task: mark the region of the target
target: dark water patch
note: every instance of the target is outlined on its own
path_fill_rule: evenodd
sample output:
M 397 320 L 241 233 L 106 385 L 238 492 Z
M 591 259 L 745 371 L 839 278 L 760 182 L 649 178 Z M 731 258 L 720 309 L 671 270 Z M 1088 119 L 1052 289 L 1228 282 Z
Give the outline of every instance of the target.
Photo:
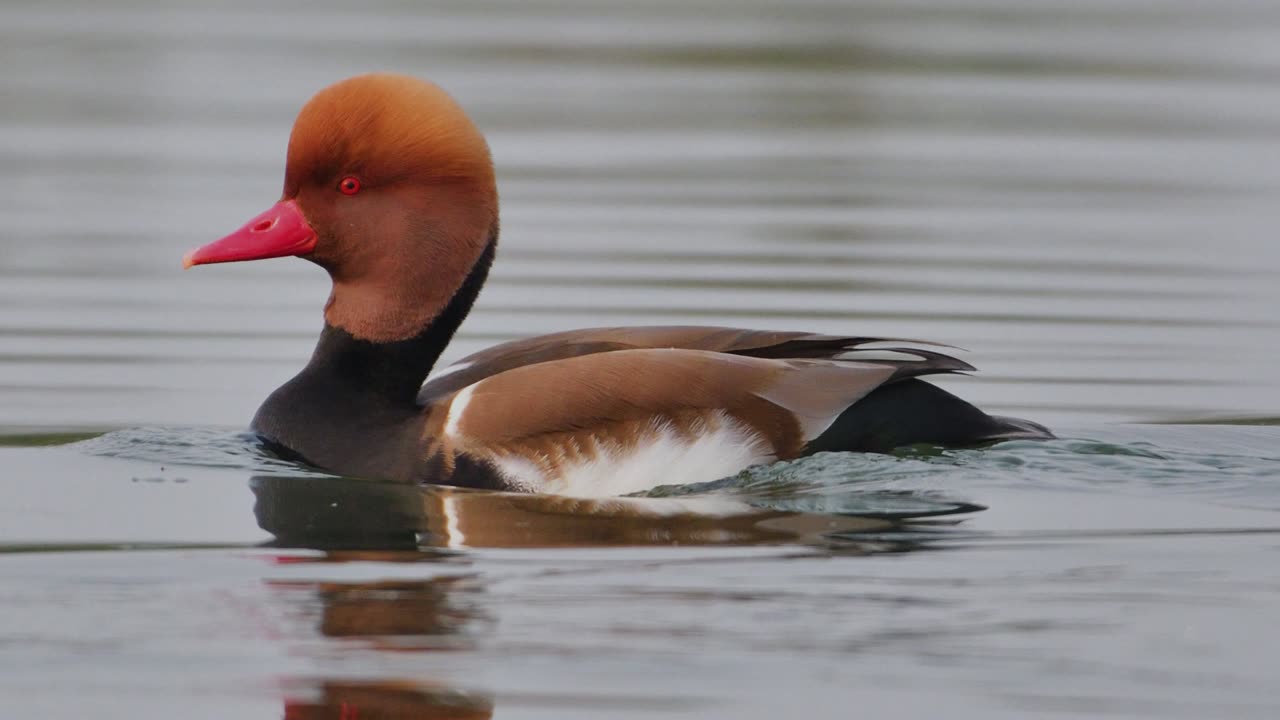
M 44 447 L 71 444 L 97 437 L 108 431 L 58 431 L 56 432 L 0 432 L 0 447 Z
M 161 542 L 60 542 L 23 544 L 19 543 L 5 542 L 0 544 L 0 554 L 36 554 L 142 552 L 156 552 L 182 550 L 210 551 L 253 548 L 255 544 L 243 543 L 183 543 Z
M 312 331 L 285 331 L 261 329 L 223 330 L 177 330 L 138 328 L 106 328 L 85 326 L 68 328 L 0 328 L 0 337 L 31 338 L 93 338 L 116 339 L 185 339 L 194 340 L 214 338 L 228 340 L 261 340 L 287 338 L 313 340 L 317 333 Z
M 1280 425 L 1280 417 L 1256 416 L 1258 417 L 1230 417 L 1208 418 L 1190 418 L 1166 421 L 1166 424 L 1189 425 L 1223 425 L 1246 426 L 1269 426 Z
M 259 365 L 276 360 L 272 358 L 249 355 L 203 355 L 199 357 L 145 353 L 92 354 L 68 352 L 58 354 L 54 353 L 38 354 L 0 354 L 0 364 L 8 363 L 23 364 L 49 364 L 60 363 L 94 365 L 138 365 L 152 364 L 175 365 L 206 364 L 212 361 L 221 364 L 246 364 Z M 58 391 L 75 392 L 78 388 L 56 387 Z M 9 389 L 41 389 L 38 387 L 22 386 Z

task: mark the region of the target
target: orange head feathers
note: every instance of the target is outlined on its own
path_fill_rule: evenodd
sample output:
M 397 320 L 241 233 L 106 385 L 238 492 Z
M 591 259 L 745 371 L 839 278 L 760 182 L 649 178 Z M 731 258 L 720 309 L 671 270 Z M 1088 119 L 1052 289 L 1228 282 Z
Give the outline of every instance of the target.
M 419 332 L 444 310 L 475 270 L 497 237 L 498 210 L 494 169 L 484 137 L 455 101 L 436 85 L 408 76 L 380 73 L 353 77 L 321 90 L 299 111 L 289 142 L 283 197 L 279 203 L 231 235 L 187 254 L 185 265 L 299 255 L 328 269 L 335 287 L 325 310 L 326 321 L 358 338 L 382 342 L 405 339 Z
M 308 184 L 335 186 L 343 175 L 361 176 L 364 186 L 391 186 L 406 182 L 446 183 L 461 182 L 492 190 L 494 182 L 493 168 L 485 138 L 454 100 L 437 85 L 405 75 L 378 73 L 345 79 L 318 92 L 299 112 L 290 137 L 285 182 L 285 197 L 291 197 Z

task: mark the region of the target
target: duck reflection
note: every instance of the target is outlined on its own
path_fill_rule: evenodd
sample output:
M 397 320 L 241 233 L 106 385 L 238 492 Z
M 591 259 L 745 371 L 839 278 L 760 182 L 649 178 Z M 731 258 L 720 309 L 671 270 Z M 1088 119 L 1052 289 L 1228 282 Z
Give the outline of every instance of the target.
M 907 551 L 921 547 L 920 541 L 874 539 L 867 534 L 902 529 L 906 517 L 889 514 L 878 517 L 798 512 L 754 506 L 729 496 L 585 499 L 370 482 L 339 478 L 258 476 L 251 480 L 258 524 L 277 538 L 275 546 L 321 549 L 323 554 L 283 555 L 278 561 L 321 566 L 350 562 L 421 563 L 432 577 L 355 582 L 321 581 L 272 581 L 274 587 L 301 595 L 302 616 L 325 638 L 339 639 L 379 653 L 437 653 L 469 650 L 492 622 L 479 601 L 482 579 L 466 572 L 468 557 L 453 550 L 464 547 L 502 548 L 716 544 L 805 543 L 834 548 L 841 534 L 854 534 L 837 545 L 847 552 Z M 419 678 L 411 676 L 372 679 L 326 678 L 295 680 L 285 689 L 285 719 L 361 720 L 410 718 L 487 719 L 493 714 L 493 698 L 439 682 L 437 676 Z M 949 513 L 976 508 L 957 505 Z
M 481 720 L 493 717 L 493 706 L 490 697 L 471 694 L 446 687 L 437 687 L 429 684 L 391 681 L 372 682 L 324 681 L 286 700 L 284 716 L 285 720 Z
M 670 545 L 830 544 L 838 540 L 844 549 L 860 544 L 870 551 L 907 549 L 899 542 L 871 541 L 864 534 L 904 529 L 902 522 L 928 516 L 972 511 L 980 507 L 959 505 L 942 512 L 867 516 L 799 512 L 758 507 L 732 497 L 714 495 L 673 498 L 641 498 L 619 497 L 590 499 L 374 482 L 341 478 L 260 476 L 251 479 L 258 525 L 276 537 L 278 546 L 329 549 L 389 549 L 485 547 L 501 548 Z M 864 533 L 863 539 L 846 537 Z
M 476 613 L 455 601 L 450 603 L 450 594 L 462 579 L 450 577 L 421 581 L 387 581 L 355 584 L 319 583 L 316 589 L 324 608 L 319 630 L 327 637 L 342 638 L 351 637 L 368 639 L 374 645 L 388 649 L 453 649 L 470 644 L 458 638 L 469 622 L 479 618 Z M 394 643 L 376 642 L 384 638 L 397 639 Z
M 382 652 L 445 652 L 471 648 L 475 632 L 490 622 L 471 597 L 481 590 L 473 577 L 450 575 L 422 579 L 357 582 L 271 582 L 277 589 L 303 594 L 305 601 L 296 603 L 324 638 L 358 642 L 364 648 Z M 285 719 L 360 720 L 414 718 L 468 719 L 492 717 L 492 698 L 431 680 L 383 679 L 362 680 L 344 679 L 292 680 L 285 689 Z M 342 552 L 300 560 L 319 564 L 357 560 L 408 560 L 404 552 L 384 551 L 353 554 Z

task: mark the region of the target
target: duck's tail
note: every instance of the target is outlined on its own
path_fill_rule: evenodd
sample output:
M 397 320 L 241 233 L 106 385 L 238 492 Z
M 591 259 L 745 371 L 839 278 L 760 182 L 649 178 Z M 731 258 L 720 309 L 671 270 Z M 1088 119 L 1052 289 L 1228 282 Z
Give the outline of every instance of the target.
M 958 447 L 978 445 L 1001 440 L 1024 439 L 1051 439 L 1055 437 L 1049 429 L 1035 422 L 1016 418 L 989 415 L 971 404 L 923 380 L 909 379 L 882 386 L 860 400 L 839 416 L 827 430 L 808 444 L 805 452 L 838 451 L 888 452 L 895 448 L 921 443 Z

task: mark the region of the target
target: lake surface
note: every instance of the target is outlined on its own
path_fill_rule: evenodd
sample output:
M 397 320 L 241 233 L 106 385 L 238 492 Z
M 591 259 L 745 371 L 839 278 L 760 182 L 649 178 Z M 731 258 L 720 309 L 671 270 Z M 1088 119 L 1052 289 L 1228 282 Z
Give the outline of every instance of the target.
M 12 717 L 196 718 L 897 717 L 1276 718 L 1280 559 L 1280 282 L 1280 6 L 1268 0 L 1095 2 L 750 0 L 367 2 L 219 3 L 67 0 L 0 4 L 0 450 L 0 697 Z M 1047 422 L 1063 439 L 948 452 L 918 448 L 890 456 L 825 455 L 649 497 L 587 502 L 401 487 L 326 477 L 270 458 L 242 431 L 260 400 L 305 363 L 319 328 L 327 278 L 296 259 L 180 271 L 181 254 L 234 228 L 278 198 L 286 138 L 296 110 L 313 92 L 339 78 L 376 68 L 424 75 L 449 88 L 488 134 L 499 170 L 504 232 L 494 276 L 445 360 L 524 334 L 606 324 L 699 323 L 920 338 L 960 345 L 981 373 L 942 384 L 989 410 Z M 938 513 L 906 527 L 873 518 Z

